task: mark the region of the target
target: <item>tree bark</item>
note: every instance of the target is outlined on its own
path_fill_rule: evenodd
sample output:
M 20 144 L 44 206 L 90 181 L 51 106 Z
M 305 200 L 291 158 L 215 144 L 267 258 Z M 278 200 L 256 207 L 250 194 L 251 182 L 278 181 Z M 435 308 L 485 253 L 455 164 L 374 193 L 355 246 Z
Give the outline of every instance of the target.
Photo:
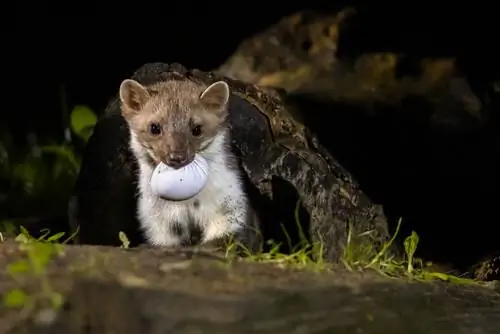
M 301 269 L 241 260 L 230 262 L 214 254 L 191 250 L 178 252 L 155 249 L 121 249 L 113 247 L 71 246 L 64 248 L 64 256 L 54 259 L 46 269 L 51 287 L 64 296 L 65 304 L 53 320 L 41 327 L 39 310 L 22 319 L 18 310 L 3 308 L 1 313 L 0 332 L 17 334 L 26 333 L 68 334 L 89 333 L 151 334 L 156 333 L 308 333 L 355 333 L 378 334 L 406 333 L 425 334 L 444 334 L 497 333 L 500 328 L 500 295 L 498 291 L 477 285 L 458 285 L 440 282 L 408 282 L 402 279 L 389 279 L 372 272 L 351 272 L 339 267 L 316 272 L 311 268 Z M 40 291 L 38 277 L 18 276 L 15 281 L 4 272 L 0 276 L 0 286 L 3 294 L 14 288 L 23 288 L 29 292 Z M 0 243 L 0 265 L 5 266 L 24 257 L 15 242 Z

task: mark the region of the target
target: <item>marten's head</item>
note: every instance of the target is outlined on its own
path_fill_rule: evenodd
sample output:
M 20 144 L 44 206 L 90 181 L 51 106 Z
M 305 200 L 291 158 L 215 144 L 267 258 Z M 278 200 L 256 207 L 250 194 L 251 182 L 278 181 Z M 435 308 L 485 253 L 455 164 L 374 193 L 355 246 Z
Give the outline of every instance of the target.
M 134 80 L 126 79 L 120 85 L 119 93 L 122 114 L 129 125 L 135 152 L 147 158 L 153 164 L 164 163 L 175 168 L 179 168 L 193 161 L 195 154 L 203 151 L 211 144 L 215 137 L 224 125 L 228 111 L 228 102 L 230 95 L 229 85 L 223 81 L 216 82 L 207 87 L 188 80 L 160 82 L 151 86 L 144 86 Z

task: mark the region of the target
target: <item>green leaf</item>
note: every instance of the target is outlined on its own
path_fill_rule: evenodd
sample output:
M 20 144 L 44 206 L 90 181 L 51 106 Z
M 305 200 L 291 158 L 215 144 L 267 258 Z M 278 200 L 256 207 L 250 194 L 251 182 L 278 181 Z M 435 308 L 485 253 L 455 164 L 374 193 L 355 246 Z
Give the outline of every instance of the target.
M 15 241 L 21 243 L 28 243 L 30 241 L 29 236 L 28 238 L 25 234 L 21 233 L 16 236 Z
M 26 272 L 30 270 L 30 266 L 29 262 L 25 261 L 21 261 L 13 263 L 12 263 L 8 265 L 7 270 L 10 274 L 14 274 L 24 272 Z
M 28 299 L 28 296 L 23 290 L 19 289 L 14 289 L 10 291 L 3 297 L 4 305 L 8 307 L 21 307 L 25 305 Z
M 404 244 L 405 252 L 407 253 L 408 257 L 413 257 L 414 254 L 417 248 L 419 242 L 419 238 L 417 233 L 414 231 L 412 231 L 412 234 L 408 237 L 405 239 Z
M 21 234 L 28 236 L 30 235 L 28 231 L 25 227 L 21 226 L 20 227 Z
M 52 306 L 57 309 L 58 308 L 63 304 L 64 300 L 63 295 L 59 293 L 55 292 L 54 292 L 50 295 L 50 299 L 52 303 Z
M 53 235 L 48 238 L 47 241 L 51 242 L 53 241 L 57 241 L 62 238 L 65 234 L 65 232 L 60 232 L 58 233 Z
M 119 238 L 122 244 L 122 248 L 128 248 L 130 244 L 130 242 L 128 238 L 124 232 L 122 231 L 120 231 L 119 234 Z
M 438 279 L 444 281 L 449 281 L 449 275 L 443 273 L 435 272 L 424 272 L 424 278 L 429 279 Z
M 412 231 L 411 235 L 404 240 L 404 245 L 405 251 L 408 257 L 408 263 L 407 272 L 411 274 L 414 268 L 414 255 L 416 251 L 419 242 L 419 238 L 417 233 L 414 231 Z
M 95 124 L 86 127 L 81 130 L 81 136 L 83 139 L 84 137 L 87 142 L 88 140 L 92 134 L 95 126 Z
M 72 131 L 86 141 L 87 141 L 90 136 L 91 132 L 88 131 L 88 128 L 93 128 L 97 122 L 97 117 L 91 109 L 86 106 L 78 105 L 72 110 L 70 118 L 71 126 Z

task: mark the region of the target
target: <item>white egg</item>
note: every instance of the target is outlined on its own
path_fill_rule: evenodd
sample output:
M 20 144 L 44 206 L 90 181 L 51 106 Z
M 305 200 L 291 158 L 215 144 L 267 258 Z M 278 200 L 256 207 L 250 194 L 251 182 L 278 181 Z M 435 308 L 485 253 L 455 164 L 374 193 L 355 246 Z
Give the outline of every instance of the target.
M 208 177 L 208 163 L 202 156 L 196 155 L 194 160 L 189 164 L 178 169 L 168 166 L 163 163 L 158 164 L 154 171 L 150 181 L 151 187 L 154 193 L 163 198 L 170 200 L 185 200 L 194 196 L 200 192 L 206 184 Z

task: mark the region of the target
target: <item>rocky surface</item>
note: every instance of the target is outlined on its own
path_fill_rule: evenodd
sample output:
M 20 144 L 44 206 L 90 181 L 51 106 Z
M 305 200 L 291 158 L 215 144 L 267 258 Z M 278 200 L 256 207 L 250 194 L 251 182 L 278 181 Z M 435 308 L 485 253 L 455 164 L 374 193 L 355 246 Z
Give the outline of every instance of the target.
M 265 238 L 288 244 L 280 224 L 283 224 L 293 244 L 297 243 L 299 234 L 295 217 L 295 211 L 299 198 L 302 204 L 298 211 L 303 231 L 314 241 L 320 241 L 324 244 L 325 257 L 333 261 L 338 260 L 346 240 L 348 224 L 352 224 L 354 234 L 370 230 L 374 233 L 371 242 L 377 243 L 384 240 L 388 235 L 385 218 L 380 208 L 372 204 L 366 195 L 361 192 L 355 180 L 321 145 L 293 113 L 294 109 L 285 107 L 279 91 L 263 91 L 256 86 L 228 79 L 233 94 L 230 100 L 230 121 L 233 147 L 246 177 L 250 199 L 261 220 L 261 231 Z M 80 225 L 79 239 L 82 243 L 115 245 L 119 243 L 118 234 L 120 230 L 125 231 L 135 245 L 140 242 L 138 234 L 135 210 L 136 178 L 136 165 L 128 147 L 128 127 L 119 112 L 119 107 L 116 100 L 109 105 L 105 114 L 99 121 L 87 145 L 74 196 L 70 205 L 70 216 L 74 226 Z M 221 79 L 212 74 L 194 70 L 190 71 L 179 65 L 155 64 L 145 64 L 132 77 L 144 84 L 165 80 L 187 79 L 206 83 Z
M 381 334 L 402 333 L 430 334 L 495 333 L 500 329 L 500 293 L 491 288 L 472 285 L 457 285 L 442 283 L 420 283 L 386 278 L 372 272 L 350 272 L 338 267 L 319 271 L 244 261 L 228 261 L 218 254 L 192 250 L 174 251 L 155 249 L 126 249 L 113 247 L 69 245 L 45 269 L 50 286 L 64 297 L 63 307 L 58 311 L 39 308 L 27 313 L 3 306 L 0 310 L 0 333 L 101 333 L 232 333 L 313 333 L 320 332 Z M 0 290 L 2 295 L 15 288 L 23 288 L 30 294 L 40 289 L 40 279 L 29 274 L 16 274 L 15 279 L 3 270 L 0 274 Z M 0 264 L 3 268 L 25 257 L 15 242 L 6 241 L 0 244 Z

